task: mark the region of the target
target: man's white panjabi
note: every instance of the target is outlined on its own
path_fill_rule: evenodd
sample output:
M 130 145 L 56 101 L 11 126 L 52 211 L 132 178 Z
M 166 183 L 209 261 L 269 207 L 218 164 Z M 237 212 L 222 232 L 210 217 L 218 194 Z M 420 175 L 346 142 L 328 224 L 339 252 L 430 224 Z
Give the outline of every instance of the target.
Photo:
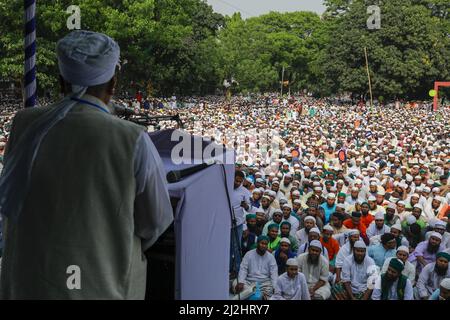
M 117 43 L 106 35 L 89 31 L 77 30 L 72 32 L 58 42 L 56 49 L 60 72 L 65 81 L 71 84 L 74 91 L 34 121 L 21 136 L 11 151 L 4 159 L 4 167 L 0 180 L 0 213 L 10 218 L 16 218 L 22 209 L 24 200 L 28 192 L 33 164 L 42 141 L 51 128 L 57 123 L 62 120 L 77 102 L 72 98 L 79 98 L 84 95 L 88 87 L 104 84 L 111 80 L 119 63 L 120 49 Z

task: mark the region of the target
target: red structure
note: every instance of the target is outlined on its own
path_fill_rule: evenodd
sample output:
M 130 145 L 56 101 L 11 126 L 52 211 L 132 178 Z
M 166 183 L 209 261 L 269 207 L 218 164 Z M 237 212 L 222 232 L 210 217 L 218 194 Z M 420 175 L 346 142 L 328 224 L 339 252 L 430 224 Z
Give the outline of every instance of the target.
M 450 87 L 450 82 L 435 82 L 434 89 L 436 91 L 436 95 L 434 96 L 433 109 L 435 111 L 437 111 L 438 107 L 438 101 L 439 87 Z

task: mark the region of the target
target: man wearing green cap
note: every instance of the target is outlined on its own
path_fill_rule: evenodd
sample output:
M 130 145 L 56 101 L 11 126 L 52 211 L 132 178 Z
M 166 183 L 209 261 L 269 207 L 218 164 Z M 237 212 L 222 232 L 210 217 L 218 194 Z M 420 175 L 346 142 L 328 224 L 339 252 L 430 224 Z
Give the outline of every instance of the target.
M 382 274 L 376 283 L 374 290 L 372 294 L 372 300 L 414 300 L 413 295 L 413 288 L 410 280 L 405 276 L 402 273 L 404 266 L 403 262 L 396 258 L 390 260 L 389 266 L 386 272 Z
M 444 278 L 450 278 L 450 269 L 448 265 L 450 260 L 450 254 L 446 252 L 439 252 L 436 256 L 436 262 L 430 263 L 426 265 L 420 273 L 419 278 L 417 282 L 415 295 L 417 299 L 427 300 L 434 291 L 439 288 L 439 285 Z
M 278 266 L 275 257 L 270 253 L 268 251 L 269 238 L 266 236 L 259 236 L 257 242 L 257 248 L 247 252 L 242 261 L 239 272 L 236 286 L 234 291 L 238 294 L 242 293 L 239 299 L 245 299 L 251 295 L 253 291 L 253 287 L 259 282 L 261 290 L 266 299 L 272 295 L 278 276 Z

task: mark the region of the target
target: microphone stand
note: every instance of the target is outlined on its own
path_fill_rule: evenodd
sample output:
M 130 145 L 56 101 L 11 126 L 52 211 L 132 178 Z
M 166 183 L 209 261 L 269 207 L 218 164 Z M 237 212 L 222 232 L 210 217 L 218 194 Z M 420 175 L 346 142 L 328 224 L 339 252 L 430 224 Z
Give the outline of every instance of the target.
M 158 125 L 160 121 L 176 121 L 180 129 L 184 129 L 184 125 L 179 115 L 180 114 L 178 114 L 171 116 L 150 116 L 144 113 L 138 113 L 140 114 L 131 115 L 127 115 L 122 118 L 125 119 L 125 120 L 146 126 L 156 126 Z

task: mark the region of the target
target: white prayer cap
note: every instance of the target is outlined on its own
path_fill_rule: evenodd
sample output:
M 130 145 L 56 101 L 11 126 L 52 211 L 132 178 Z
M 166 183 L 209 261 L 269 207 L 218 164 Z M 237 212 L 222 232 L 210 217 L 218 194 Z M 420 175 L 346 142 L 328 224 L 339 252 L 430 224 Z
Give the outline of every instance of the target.
M 313 183 L 313 187 L 320 186 L 321 185 L 320 182 L 316 181 L 314 182 Z
M 405 205 L 405 202 L 402 200 L 401 200 L 397 202 L 397 205 Z
M 336 205 L 336 208 L 341 208 L 345 209 L 345 204 L 340 203 Z
M 301 204 L 301 200 L 300 199 L 296 199 L 292 202 L 295 204 Z
M 276 197 L 276 192 L 272 190 L 269 190 L 268 194 L 272 197 Z
M 415 190 L 417 192 L 422 192 L 423 190 L 423 188 L 421 187 L 416 187 Z
M 292 178 L 292 175 L 290 173 L 286 173 L 284 177 L 287 178 Z
M 396 210 L 394 209 L 396 209 L 396 205 L 393 203 L 389 203 L 387 207 L 387 208 L 392 209 Z
M 320 241 L 318 240 L 314 240 L 309 243 L 309 247 L 315 247 L 320 249 L 321 251 L 322 249 L 322 245 Z
M 435 186 L 432 190 L 433 193 L 440 192 L 440 188 L 436 187 Z
M 295 258 L 291 258 L 287 260 L 286 265 L 287 266 L 294 266 L 298 267 L 298 263 L 296 259 Z
M 292 195 L 300 195 L 300 192 L 298 190 L 294 190 L 292 193 Z
M 337 181 L 337 184 L 344 184 L 344 181 L 340 179 L 340 180 Z
M 311 170 L 307 165 L 305 168 L 304 166 L 304 171 L 311 171 Z
M 445 278 L 441 281 L 440 286 L 448 290 L 450 290 L 450 278 Z
M 117 43 L 112 39 L 104 34 L 82 30 L 77 30 L 70 33 L 62 39 L 58 41 L 56 48 L 59 68 L 61 75 L 65 80 L 73 85 L 85 87 L 90 87 L 106 83 L 112 79 L 115 73 L 117 64 L 119 63 L 120 49 Z
M 373 196 L 369 196 L 368 201 L 376 201 L 376 198 Z
M 272 172 L 268 175 L 271 177 L 275 177 L 275 173 L 273 172 Z
M 438 201 L 442 202 L 441 203 L 445 201 L 446 200 L 442 197 L 440 196 L 436 196 L 435 195 L 434 200 Z
M 304 218 L 304 222 L 308 221 L 309 220 L 315 222 L 316 222 L 316 219 L 312 216 L 307 216 Z
M 335 199 L 336 197 L 337 196 L 333 193 L 329 193 L 327 196 L 327 199 Z
M 260 178 L 258 178 L 254 181 L 264 183 L 264 179 Z
M 430 238 L 433 237 L 437 238 L 441 240 L 442 240 L 442 235 L 440 233 L 436 232 L 431 232 L 430 237 Z
M 424 187 L 422 190 L 422 192 L 430 193 L 431 191 L 432 190 L 428 187 Z
M 412 214 L 410 215 L 406 218 L 407 222 L 408 225 L 412 225 L 412 224 L 416 223 L 417 220 Z
M 349 236 L 355 235 L 359 235 L 360 234 L 359 230 L 355 229 L 352 229 L 348 231 L 347 234 Z
M 355 184 L 361 184 L 362 182 L 362 180 L 360 179 L 356 179 L 355 182 Z
M 325 225 L 323 228 L 323 230 L 326 230 L 334 232 L 334 231 L 331 225 L 329 224 Z
M 258 188 L 255 188 L 252 193 L 259 193 L 260 195 L 261 191 L 259 188 Z
M 402 228 L 400 224 L 398 223 L 397 223 L 393 225 L 392 224 L 391 229 L 395 229 L 399 231 L 402 231 Z
M 314 227 L 310 229 L 309 233 L 314 232 L 312 233 L 316 233 L 320 235 L 320 230 L 318 228 Z
M 441 220 L 437 220 L 434 225 L 434 228 L 443 229 L 445 230 L 446 228 L 447 223 Z
M 412 182 L 413 181 L 413 177 L 411 175 L 407 175 L 406 177 L 406 181 L 408 182 Z
M 411 197 L 411 198 L 416 197 L 416 198 L 420 198 L 420 196 L 416 193 L 414 193 Z
M 385 194 L 385 190 L 382 188 L 378 190 L 377 195 L 381 195 L 384 196 Z
M 314 187 L 313 190 L 316 191 L 320 191 L 323 189 L 320 187 Z
M 422 210 L 422 208 L 420 204 L 415 204 L 413 208 L 417 208 Z
M 383 212 L 377 212 L 375 215 L 375 220 L 379 220 L 383 219 L 384 221 L 384 216 Z
M 355 242 L 354 247 L 355 248 L 359 248 L 363 249 L 362 248 L 366 249 L 367 248 L 365 243 L 363 241 L 359 240 Z
M 283 215 L 283 213 L 280 209 L 276 209 L 273 211 L 273 215 L 278 214 Z
M 431 179 L 430 178 L 427 182 L 427 184 L 433 185 L 434 183 L 435 182 Z
M 409 248 L 406 246 L 400 246 L 397 248 L 397 252 L 401 251 L 404 252 L 406 252 L 409 256 Z
M 291 243 L 289 239 L 285 237 L 283 237 L 282 239 L 281 237 L 280 243 L 284 242 L 289 244 L 290 246 Z
M 264 195 L 262 198 L 262 199 L 266 199 L 270 201 L 271 199 L 268 195 Z
M 272 183 L 272 185 L 276 185 L 274 184 L 279 185 L 280 185 L 280 182 L 277 180 L 273 180 Z

